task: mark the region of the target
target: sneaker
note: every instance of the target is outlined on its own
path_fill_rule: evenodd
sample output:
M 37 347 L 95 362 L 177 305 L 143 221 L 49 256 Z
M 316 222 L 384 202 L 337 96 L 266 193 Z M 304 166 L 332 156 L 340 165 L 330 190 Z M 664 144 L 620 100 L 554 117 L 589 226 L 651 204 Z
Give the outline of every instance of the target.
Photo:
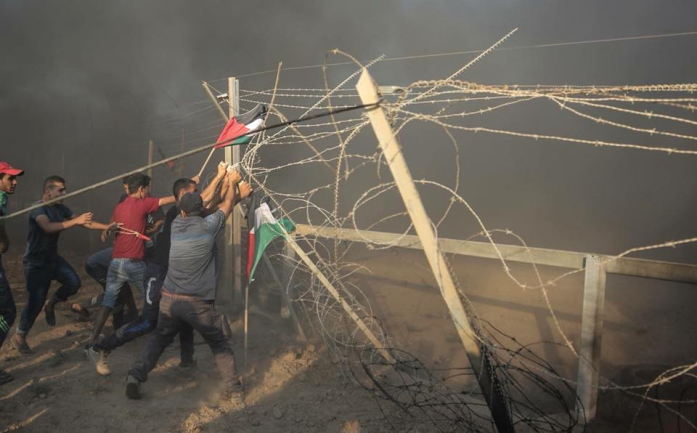
M 140 392 L 140 382 L 137 378 L 130 374 L 127 376 L 126 393 L 127 398 L 133 400 L 139 400 L 142 396 Z
M 86 357 L 95 364 L 96 370 L 100 375 L 105 376 L 110 376 L 111 372 L 106 359 L 109 354 L 105 351 L 99 351 L 95 350 L 93 346 L 89 346 L 85 351 Z
M 26 342 L 26 338 L 17 333 L 15 333 L 11 338 L 11 344 L 16 350 L 22 354 L 32 354 L 33 352 Z
M 45 315 L 45 319 L 48 325 L 52 327 L 56 325 L 55 306 L 52 302 L 47 302 L 44 309 Z

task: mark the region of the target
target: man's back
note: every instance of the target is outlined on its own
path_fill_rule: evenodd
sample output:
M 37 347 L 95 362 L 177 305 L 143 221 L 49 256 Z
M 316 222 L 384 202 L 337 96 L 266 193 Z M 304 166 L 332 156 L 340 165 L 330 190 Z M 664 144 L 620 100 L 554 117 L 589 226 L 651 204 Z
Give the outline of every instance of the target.
M 194 296 L 206 300 L 215 300 L 216 277 L 217 271 L 216 266 L 215 237 L 224 225 L 226 215 L 220 210 L 204 218 L 192 216 L 186 218 L 179 216 L 173 221 L 171 229 L 171 244 L 168 270 L 164 285 L 164 289 L 172 293 Z
M 151 197 L 140 199 L 132 197 L 128 197 L 117 205 L 114 211 L 114 221 L 123 225 L 124 228 L 140 233 L 144 233 L 146 228 L 146 218 L 148 214 L 157 210 L 159 206 L 159 199 Z M 123 258 L 138 259 L 142 260 L 144 258 L 145 248 L 143 241 L 136 236 L 119 234 L 114 242 L 114 249 L 113 258 Z

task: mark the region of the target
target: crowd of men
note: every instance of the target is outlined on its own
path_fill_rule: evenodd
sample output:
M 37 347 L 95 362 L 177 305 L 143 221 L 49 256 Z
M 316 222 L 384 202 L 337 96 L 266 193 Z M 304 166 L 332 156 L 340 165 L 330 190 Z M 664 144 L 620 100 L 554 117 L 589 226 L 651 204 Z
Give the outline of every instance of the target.
M 66 181 L 59 176 L 50 176 L 44 180 L 42 196 L 28 216 L 27 244 L 23 259 L 23 269 L 28 297 L 17 326 L 9 341 L 20 354 L 34 353 L 26 339 L 42 310 L 49 326 L 56 326 L 55 306 L 79 292 L 81 281 L 71 264 L 57 253 L 60 232 L 76 227 L 102 231 L 102 241 L 113 237 L 113 247 L 96 252 L 88 258 L 84 270 L 102 286 L 104 292 L 82 303 L 71 303 L 70 309 L 83 318 L 94 317 L 94 326 L 85 354 L 100 375 L 111 375 L 107 356 L 125 343 L 152 332 L 128 374 L 126 392 L 128 399 L 141 398 L 140 387 L 166 348 L 179 333 L 182 369 L 194 367 L 194 330 L 199 333 L 211 349 L 225 386 L 224 399 L 232 403 L 242 403 L 242 385 L 237 374 L 233 352 L 228 341 L 228 323 L 215 309 L 217 278 L 215 239 L 235 205 L 251 194 L 251 186 L 242 180 L 241 175 L 226 164 L 220 163 L 215 176 L 202 192 L 198 191 L 199 178 L 181 178 L 174 182 L 171 196 L 159 198 L 151 197 L 150 177 L 139 172 L 123 179 L 124 193 L 115 207 L 108 223 L 97 222 L 91 212 L 76 214 L 63 204 L 62 197 L 67 194 Z M 0 220 L 0 348 L 8 336 L 17 316 L 16 308 L 1 258 L 11 247 L 4 220 Z M 8 199 L 15 191 L 19 178 L 25 172 L 0 161 L 0 216 L 6 216 Z M 0 386 L 13 380 L 12 376 L 0 368 Z M 106 336 L 102 332 L 110 316 L 115 331 Z M 141 297 L 143 308 L 139 315 L 132 289 Z M 61 286 L 49 297 L 51 281 L 57 281 Z M 172 204 L 165 214 L 161 208 Z

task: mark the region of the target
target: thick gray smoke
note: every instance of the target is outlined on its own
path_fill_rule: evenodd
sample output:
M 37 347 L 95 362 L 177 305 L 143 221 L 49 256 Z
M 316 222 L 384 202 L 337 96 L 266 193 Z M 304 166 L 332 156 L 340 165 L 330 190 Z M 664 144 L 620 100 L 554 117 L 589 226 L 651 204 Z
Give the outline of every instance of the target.
M 3 0 L 0 4 L 0 158 L 28 171 L 11 203 L 13 211 L 39 198 L 42 179 L 51 174 L 65 175 L 72 190 L 145 163 L 147 140 L 154 138 L 151 123 L 166 115 L 171 117 L 185 104 L 204 98 L 200 82 L 275 68 L 280 60 L 287 66 L 322 63 L 326 52 L 337 47 L 361 59 L 485 48 L 513 28 L 521 28 L 505 47 L 692 31 L 697 10 L 694 2 L 633 1 L 611 2 L 600 1 L 570 2 L 381 0 L 328 1 L 202 2 L 175 0 L 142 2 L 36 1 Z M 462 134 L 463 193 L 492 227 L 509 227 L 524 237 L 531 245 L 615 253 L 629 247 L 694 235 L 695 195 L 694 158 L 579 148 Z M 697 37 L 682 37 L 495 52 L 460 78 L 484 83 L 623 84 L 690 82 L 697 76 Z M 374 69 L 379 82 L 394 84 L 445 77 L 473 56 L 467 55 L 410 61 L 388 62 Z M 544 128 L 581 136 L 595 127 L 578 121 L 567 124 L 542 106 L 538 112 L 519 113 L 519 119 L 501 117 L 488 120 L 512 127 Z M 413 170 L 420 176 L 436 176 L 450 165 L 444 153 L 441 159 L 424 133 L 413 137 L 422 141 L 423 152 L 412 150 Z M 68 203 L 78 210 L 91 206 L 98 219 L 106 220 L 120 188 L 115 184 Z M 287 72 L 282 84 L 322 86 L 320 70 Z M 677 250 L 657 253 L 658 257 L 687 261 L 697 248 L 688 247 Z M 274 74 L 245 79 L 243 87 L 270 87 Z M 24 218 L 11 223 L 16 249 L 23 244 Z M 337 83 L 351 70 L 346 67 L 332 68 L 331 77 Z M 171 124 L 171 137 L 181 133 L 179 124 Z M 165 192 L 169 177 L 156 187 Z M 177 149 L 173 143 L 167 151 L 171 155 Z

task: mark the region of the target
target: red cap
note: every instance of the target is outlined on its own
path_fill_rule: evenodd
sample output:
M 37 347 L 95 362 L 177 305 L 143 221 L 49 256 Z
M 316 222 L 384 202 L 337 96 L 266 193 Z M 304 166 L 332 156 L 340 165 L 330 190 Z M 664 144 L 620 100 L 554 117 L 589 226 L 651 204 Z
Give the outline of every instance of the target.
M 13 167 L 8 163 L 6 162 L 0 162 L 0 174 L 8 174 L 14 176 L 20 176 L 24 174 L 24 171 Z

